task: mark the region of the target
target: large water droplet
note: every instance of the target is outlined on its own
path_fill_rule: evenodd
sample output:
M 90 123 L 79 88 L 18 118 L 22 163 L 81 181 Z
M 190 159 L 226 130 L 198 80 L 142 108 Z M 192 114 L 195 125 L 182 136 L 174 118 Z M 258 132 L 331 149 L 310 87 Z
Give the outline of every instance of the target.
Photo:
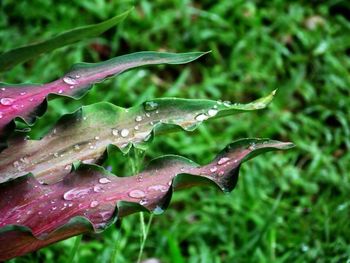
M 123 138 L 124 136 L 124 138 L 128 136 L 129 134 L 129 130 L 127 129 L 122 129 L 120 133 Z
M 107 178 L 103 177 L 104 178 L 100 178 L 99 181 L 100 184 L 106 184 L 111 182 L 112 181 Z
M 224 157 L 220 159 L 217 164 L 220 165 L 222 165 L 228 162 L 230 159 L 226 157 Z
M 69 76 L 65 76 L 63 79 L 64 82 L 69 85 L 74 85 L 78 84 L 77 80 Z
M 99 204 L 99 202 L 97 201 L 93 201 L 90 203 L 90 207 L 93 208 L 97 207 Z
M 63 198 L 68 201 L 83 197 L 84 196 L 88 194 L 90 190 L 89 188 L 74 188 L 64 193 Z
M 1 98 L 0 101 L 1 104 L 5 106 L 9 106 L 13 104 L 14 100 L 15 99 L 9 98 Z
M 141 190 L 136 189 L 134 190 L 133 190 L 129 192 L 129 196 L 133 198 L 142 198 L 146 196 L 145 192 Z
M 196 116 L 195 119 L 195 120 L 199 121 L 203 121 L 209 118 L 208 117 L 208 116 L 204 114 L 200 114 Z
M 158 107 L 158 103 L 151 101 L 147 101 L 146 103 L 145 101 L 144 107 L 146 111 L 153 111 L 157 109 Z
M 140 116 L 136 116 L 135 121 L 138 122 L 142 121 L 142 116 L 138 115 Z

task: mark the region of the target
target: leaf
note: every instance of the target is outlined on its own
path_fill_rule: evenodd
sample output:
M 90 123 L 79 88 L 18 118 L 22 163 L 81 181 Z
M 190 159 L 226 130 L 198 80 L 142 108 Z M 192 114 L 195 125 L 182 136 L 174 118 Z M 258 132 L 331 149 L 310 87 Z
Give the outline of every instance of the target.
M 50 133 L 41 140 L 27 140 L 23 137 L 11 141 L 8 148 L 0 153 L 0 183 L 31 173 L 39 180 L 46 183 L 51 183 L 59 181 L 70 171 L 74 162 L 94 163 L 103 157 L 109 145 L 115 145 L 126 153 L 132 145 L 138 148 L 144 149 L 151 138 L 152 132 L 165 133 L 174 130 L 175 125 L 180 127 L 187 131 L 192 131 L 203 121 L 209 118 L 216 118 L 252 110 L 263 109 L 272 101 L 275 91 L 267 96 L 247 104 L 232 104 L 228 102 L 221 102 L 210 100 L 198 100 L 171 98 L 156 99 L 128 109 L 121 108 L 106 102 L 99 103 L 83 107 L 75 113 L 64 116 Z
M 180 53 L 144 52 L 139 52 L 113 58 L 104 62 L 94 63 L 81 63 L 77 64 L 67 73 L 62 78 L 47 84 L 28 84 L 18 85 L 0 84 L 0 138 L 5 132 L 6 128 L 14 118 L 19 117 L 24 119 L 25 121 L 32 122 L 36 116 L 41 116 L 46 109 L 46 99 L 49 94 L 53 94 L 71 96 L 75 98 L 79 98 L 87 92 L 91 88 L 94 83 L 100 82 L 109 77 L 117 75 L 129 69 L 146 65 L 165 64 L 181 64 L 190 62 L 207 53 L 201 52 Z
M 169 204 L 173 191 L 198 185 L 213 185 L 225 191 L 232 191 L 237 182 L 241 163 L 262 153 L 273 150 L 282 150 L 291 148 L 294 144 L 264 139 L 243 139 L 233 143 L 225 148 L 211 163 L 201 166 L 185 158 L 177 156 L 166 156 L 154 160 L 145 171 L 130 177 L 117 177 L 95 165 L 82 165 L 80 169 L 69 174 L 60 182 L 50 185 L 40 184 L 33 176 L 28 176 L 0 185 L 0 260 L 6 260 L 29 252 L 57 241 L 71 236 L 90 231 L 101 232 L 119 218 L 135 212 L 147 210 L 156 213 L 161 213 Z
M 125 12 L 110 19 L 100 23 L 76 28 L 65 32 L 45 41 L 13 49 L 1 54 L 0 57 L 0 72 L 6 71 L 10 69 L 18 64 L 25 62 L 31 59 L 36 57 L 41 54 L 52 51 L 56 49 L 76 42 L 85 38 L 89 38 L 97 36 L 111 28 L 116 25 L 122 21 L 126 18 L 133 8 Z

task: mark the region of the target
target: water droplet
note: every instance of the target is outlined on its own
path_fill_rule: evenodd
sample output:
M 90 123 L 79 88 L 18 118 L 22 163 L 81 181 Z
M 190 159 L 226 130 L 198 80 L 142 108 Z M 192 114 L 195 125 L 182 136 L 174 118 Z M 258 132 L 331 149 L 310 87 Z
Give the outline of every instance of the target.
M 153 133 L 149 133 L 144 139 L 145 143 L 146 142 L 151 138 L 152 134 Z
M 225 101 L 223 102 L 224 106 L 229 107 L 230 107 L 232 103 L 229 101 Z
M 224 171 L 220 171 L 218 174 L 222 176 L 223 174 L 224 176 Z
M 158 103 L 152 101 L 149 101 L 145 102 L 145 103 L 144 107 L 146 111 L 153 111 L 157 109 L 158 107 Z
M 215 166 L 211 168 L 210 167 L 210 172 L 214 173 L 215 172 L 217 171 L 217 167 Z
M 103 188 L 101 186 L 97 185 L 96 184 L 93 188 L 93 191 L 96 192 L 103 192 Z
M 199 121 L 203 121 L 207 119 L 209 119 L 207 118 L 209 117 L 204 114 L 200 114 L 196 116 L 195 119 L 195 120 Z
M 74 149 L 77 150 L 81 149 L 80 148 L 80 147 L 77 143 L 75 146 L 74 144 Z
M 217 164 L 220 165 L 222 165 L 228 162 L 230 159 L 226 157 L 224 157 L 220 159 Z
M 166 192 L 168 189 L 168 187 L 164 185 L 152 185 L 154 186 L 149 186 L 147 190 L 150 191 L 155 191 Z
M 7 89 L 5 88 L 1 88 L 2 91 L 5 91 Z
M 99 204 L 99 202 L 97 201 L 93 201 L 90 203 L 90 207 L 93 208 L 97 207 Z
M 218 110 L 214 109 L 210 109 L 209 108 L 208 115 L 212 117 L 216 115 L 218 112 Z
M 148 201 L 146 199 L 142 199 L 142 201 L 141 199 L 139 203 L 140 205 L 144 205 L 148 204 Z
M 74 87 L 73 85 L 68 88 L 73 89 L 74 89 L 75 85 Z
M 100 178 L 99 181 L 100 184 L 106 184 L 111 182 L 112 181 L 107 178 L 103 177 L 104 178 Z
M 68 201 L 83 197 L 84 196 L 88 194 L 90 190 L 89 188 L 74 188 L 64 193 L 63 198 Z
M 111 218 L 113 214 L 113 212 L 109 211 L 103 211 L 105 212 L 100 212 L 99 214 L 101 217 L 103 221 L 105 221 Z
M 63 90 L 61 89 L 57 92 L 60 94 L 64 93 L 63 92 Z
M 256 149 L 256 145 L 253 141 L 253 143 L 251 143 L 248 149 L 252 151 Z
M 101 138 L 98 136 L 93 137 L 96 139 L 94 140 L 99 140 Z
M 139 130 L 139 126 L 137 124 L 134 128 L 135 130 Z
M 138 122 L 142 121 L 142 116 L 138 115 L 140 116 L 136 116 L 135 121 Z
M 119 133 L 117 129 L 112 129 L 112 135 L 117 136 L 118 136 Z
M 1 104 L 5 106 L 9 106 L 13 104 L 14 100 L 15 99 L 7 98 L 2 98 L 0 101 Z
M 1 112 L 0 115 L 0 119 L 4 117 L 3 116 Z
M 154 210 L 153 211 L 154 214 L 158 215 L 163 213 L 164 211 L 160 206 L 156 206 Z
M 133 190 L 129 192 L 129 196 L 133 198 L 142 198 L 146 196 L 145 192 L 141 190 L 136 189 L 134 190 Z
M 71 170 L 72 166 L 73 165 L 69 164 L 67 165 L 66 165 L 64 169 L 67 170 Z
M 127 129 L 122 129 L 121 132 L 121 136 L 123 137 L 127 137 L 129 134 L 129 130 Z
M 63 80 L 66 84 L 71 85 L 75 85 L 79 83 L 74 79 L 74 78 L 67 76 L 63 78 Z
M 21 92 L 20 95 L 22 96 L 26 94 L 26 92 Z

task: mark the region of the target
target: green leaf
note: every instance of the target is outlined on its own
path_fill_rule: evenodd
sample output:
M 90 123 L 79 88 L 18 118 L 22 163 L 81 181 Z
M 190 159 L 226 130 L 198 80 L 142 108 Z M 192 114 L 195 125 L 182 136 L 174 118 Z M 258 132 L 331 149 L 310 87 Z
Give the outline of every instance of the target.
M 39 180 L 48 183 L 60 181 L 71 169 L 74 162 L 79 161 L 85 163 L 95 163 L 103 157 L 109 145 L 115 145 L 126 153 L 132 145 L 137 148 L 144 149 L 152 138 L 152 132 L 158 134 L 171 132 L 180 127 L 187 131 L 192 131 L 205 120 L 264 108 L 272 101 L 275 91 L 267 96 L 250 103 L 244 104 L 206 100 L 168 98 L 156 99 L 128 109 L 121 108 L 105 102 L 98 103 L 83 107 L 75 113 L 64 116 L 48 134 L 40 140 L 29 140 L 22 137 L 10 141 L 9 147 L 0 153 L 0 183 L 31 173 Z
M 90 38 L 101 34 L 119 23 L 124 20 L 133 8 L 125 12 L 110 19 L 100 23 L 76 28 L 60 34 L 52 38 L 45 41 L 13 49 L 1 54 L 0 57 L 0 72 L 2 72 L 10 69 L 18 64 L 22 63 L 36 57 L 41 54 L 52 51 L 56 49 L 76 42 L 85 38 Z

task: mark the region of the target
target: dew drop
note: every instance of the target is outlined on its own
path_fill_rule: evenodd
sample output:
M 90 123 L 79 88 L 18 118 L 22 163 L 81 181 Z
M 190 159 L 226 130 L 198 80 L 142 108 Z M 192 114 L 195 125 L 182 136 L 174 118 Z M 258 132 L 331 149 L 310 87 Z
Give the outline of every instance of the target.
M 106 184 L 111 182 L 112 181 L 107 178 L 103 177 L 104 178 L 100 178 L 99 181 L 100 184 Z
M 83 197 L 84 196 L 88 194 L 90 190 L 89 188 L 74 188 L 64 193 L 63 198 L 68 201 Z
M 95 140 L 99 140 L 101 138 L 99 136 L 95 136 L 94 138 Z
M 218 110 L 214 109 L 210 109 L 209 108 L 208 115 L 212 117 L 216 115 L 218 112 Z
M 77 143 L 75 146 L 74 144 L 74 149 L 77 150 L 81 149 L 80 148 L 80 147 Z
M 97 201 L 93 201 L 90 203 L 90 207 L 93 208 L 97 207 L 99 204 L 99 202 Z
M 135 130 L 139 130 L 139 126 L 137 124 L 134 128 Z
M 157 109 L 158 107 L 158 103 L 151 101 L 147 101 L 146 103 L 145 101 L 144 107 L 146 111 L 153 111 Z
M 220 159 L 217 164 L 220 165 L 222 165 L 228 162 L 230 159 L 226 157 L 224 157 Z
M 142 198 L 146 196 L 145 192 L 141 190 L 136 189 L 134 190 L 133 190 L 129 192 L 129 196 L 133 198 Z
M 135 121 L 138 122 L 142 121 L 142 116 L 138 115 L 140 116 L 136 116 Z
M 129 130 L 127 129 L 122 129 L 121 132 L 121 136 L 125 138 L 126 137 L 129 135 Z
M 217 171 L 217 167 L 215 166 L 211 168 L 210 167 L 210 172 L 214 173 L 215 172 Z
M 253 143 L 251 143 L 248 149 L 252 151 L 256 149 L 256 145 L 253 141 Z
M 14 100 L 15 99 L 7 98 L 2 98 L 0 101 L 1 104 L 5 106 L 9 106 L 13 104 Z
M 118 136 L 119 133 L 117 129 L 112 129 L 112 135 L 117 136 Z
M 199 121 L 203 121 L 207 119 L 209 119 L 207 118 L 209 117 L 204 114 L 200 114 L 196 116 L 195 119 L 195 120 Z
M 101 186 L 97 185 L 96 184 L 93 188 L 93 191 L 96 192 L 103 192 L 103 188 Z
M 1 112 L 0 115 L 0 119 L 4 117 L 3 116 Z
M 225 101 L 223 102 L 224 106 L 229 107 L 230 107 L 232 103 L 229 101 Z
M 148 204 L 148 201 L 146 199 L 142 199 L 142 201 L 141 199 L 139 203 L 140 205 L 144 205 Z
M 154 214 L 158 215 L 163 213 L 164 211 L 160 206 L 156 206 L 154 210 L 153 211 Z
M 74 79 L 74 78 L 67 76 L 63 78 L 63 80 L 66 84 L 71 85 L 75 85 L 79 83 Z
M 60 94 L 64 93 L 63 92 L 63 90 L 61 89 L 57 92 Z
M 21 92 L 20 94 L 21 96 L 26 95 L 26 92 Z

